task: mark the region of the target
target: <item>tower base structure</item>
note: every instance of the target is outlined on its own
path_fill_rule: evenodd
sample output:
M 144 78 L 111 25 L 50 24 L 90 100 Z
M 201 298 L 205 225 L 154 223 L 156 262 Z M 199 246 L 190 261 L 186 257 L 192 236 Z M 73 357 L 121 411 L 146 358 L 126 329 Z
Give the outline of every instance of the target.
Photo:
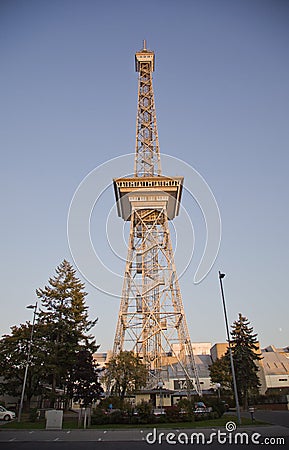
M 148 371 L 147 388 L 155 388 L 161 383 L 166 383 L 172 378 L 179 381 L 178 385 L 189 391 L 195 391 L 201 395 L 200 386 L 183 307 L 170 236 L 169 223 L 179 212 L 183 181 L 183 177 L 161 177 L 152 177 L 117 178 L 113 181 L 117 203 L 118 214 L 126 221 L 131 221 L 121 303 L 113 351 L 114 355 L 123 350 L 131 350 L 140 356 Z

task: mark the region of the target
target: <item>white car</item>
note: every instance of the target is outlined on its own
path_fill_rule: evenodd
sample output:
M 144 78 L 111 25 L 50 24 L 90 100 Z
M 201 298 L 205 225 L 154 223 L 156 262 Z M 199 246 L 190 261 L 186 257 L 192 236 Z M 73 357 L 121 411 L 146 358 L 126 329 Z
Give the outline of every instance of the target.
M 165 410 L 160 408 L 159 410 L 159 408 L 155 408 L 153 411 L 153 415 L 157 416 L 166 415 L 166 411 Z
M 11 421 L 9 420 L 15 419 L 16 415 L 15 412 L 10 411 L 5 408 L 6 407 L 0 406 L 0 420 Z

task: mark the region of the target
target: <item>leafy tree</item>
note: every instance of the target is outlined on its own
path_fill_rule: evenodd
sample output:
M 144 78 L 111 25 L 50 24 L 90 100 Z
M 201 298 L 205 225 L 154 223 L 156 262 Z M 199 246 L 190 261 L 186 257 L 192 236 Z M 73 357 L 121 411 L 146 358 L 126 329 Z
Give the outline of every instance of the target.
M 17 397 L 21 395 L 25 370 L 27 363 L 27 358 L 32 325 L 28 322 L 25 324 L 21 324 L 19 327 L 15 326 L 11 327 L 11 335 L 4 335 L 0 341 L 0 374 L 1 378 L 0 387 L 1 393 Z M 30 407 L 30 402 L 33 395 L 41 394 L 42 390 L 42 383 L 45 378 L 44 356 L 37 347 L 35 337 L 37 330 L 35 326 L 34 333 L 34 339 L 30 354 L 30 360 L 26 383 L 25 392 L 28 407 Z
M 68 261 L 64 260 L 56 269 L 56 275 L 50 278 L 48 285 L 41 289 L 37 289 L 36 293 L 41 302 L 41 306 L 38 321 L 42 344 L 46 354 L 45 365 L 48 377 L 48 382 L 51 386 L 50 400 L 53 408 L 56 396 L 56 389 L 65 389 L 68 374 L 72 372 L 76 361 L 78 352 L 84 348 L 93 353 L 98 348 L 95 343 L 95 339 L 88 333 L 98 320 L 90 321 L 88 317 L 88 308 L 85 304 L 85 298 L 87 294 L 84 290 L 84 284 L 75 276 L 76 272 Z
M 112 395 L 116 395 L 123 399 L 127 393 L 133 392 L 135 390 L 140 388 L 145 385 L 147 377 L 147 369 L 141 361 L 140 357 L 132 351 L 123 351 L 110 359 L 106 366 L 104 380 L 110 390 Z
M 94 361 L 91 351 L 84 349 L 78 352 L 76 361 L 69 375 L 68 386 L 68 391 L 69 397 L 73 399 L 75 402 L 79 402 L 82 406 L 86 407 L 90 405 L 99 398 L 103 392 L 103 390 L 99 382 L 99 376 L 100 370 L 97 363 Z
M 230 359 L 227 354 L 217 359 L 211 364 L 209 368 L 211 381 L 214 383 L 220 383 L 221 387 L 221 388 L 230 389 L 232 388 L 232 376 L 231 372 Z
M 232 347 L 234 364 L 236 375 L 236 380 L 239 399 L 246 410 L 248 406 L 248 399 L 249 395 L 258 393 L 259 388 L 261 384 L 258 375 L 258 371 L 259 369 L 256 362 L 262 359 L 261 354 L 258 352 L 259 348 L 257 344 L 257 334 L 253 334 L 253 327 L 249 327 L 250 323 L 246 317 L 244 317 L 240 312 L 238 320 L 233 323 L 231 334 L 232 338 Z

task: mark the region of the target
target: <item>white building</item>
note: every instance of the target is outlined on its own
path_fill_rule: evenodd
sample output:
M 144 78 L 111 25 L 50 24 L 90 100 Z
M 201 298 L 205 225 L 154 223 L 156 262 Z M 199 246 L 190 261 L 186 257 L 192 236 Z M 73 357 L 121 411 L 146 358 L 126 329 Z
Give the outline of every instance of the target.
M 272 345 L 263 349 L 262 350 L 262 358 L 261 363 L 264 374 L 266 392 L 268 393 L 274 389 L 274 391 L 279 390 L 280 393 L 285 390 L 289 389 L 289 348 L 276 348 Z

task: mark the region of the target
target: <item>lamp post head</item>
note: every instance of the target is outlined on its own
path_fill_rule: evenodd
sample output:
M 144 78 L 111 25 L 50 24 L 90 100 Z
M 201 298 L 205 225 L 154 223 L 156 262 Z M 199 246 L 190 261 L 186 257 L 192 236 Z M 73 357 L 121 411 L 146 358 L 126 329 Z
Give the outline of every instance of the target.
M 37 307 L 37 302 L 35 305 L 31 305 L 33 304 L 26 306 L 27 309 L 36 309 Z
M 224 278 L 225 276 L 225 274 L 220 272 L 219 270 L 219 278 L 220 280 Z

